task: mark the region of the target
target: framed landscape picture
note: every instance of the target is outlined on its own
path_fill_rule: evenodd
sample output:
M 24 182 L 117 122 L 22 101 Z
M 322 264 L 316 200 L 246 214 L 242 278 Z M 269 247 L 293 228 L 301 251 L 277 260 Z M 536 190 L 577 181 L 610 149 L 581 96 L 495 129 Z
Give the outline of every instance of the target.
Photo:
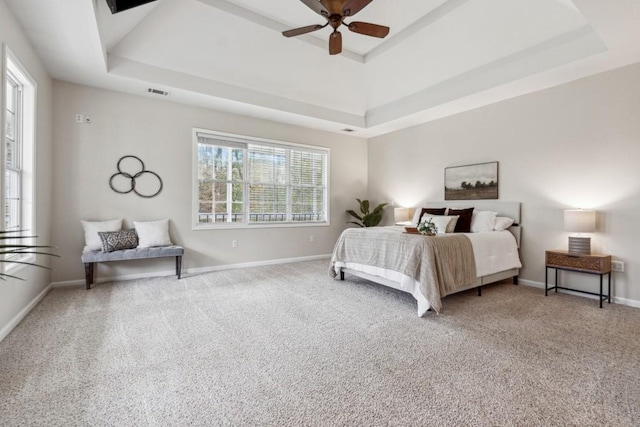
M 468 200 L 491 199 L 498 199 L 498 162 L 484 163 L 445 168 L 445 200 Z

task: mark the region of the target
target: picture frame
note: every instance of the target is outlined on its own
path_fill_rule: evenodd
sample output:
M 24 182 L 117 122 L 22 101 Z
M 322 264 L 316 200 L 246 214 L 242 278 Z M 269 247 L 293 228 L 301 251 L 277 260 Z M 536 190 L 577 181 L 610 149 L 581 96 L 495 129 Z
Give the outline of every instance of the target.
M 445 188 L 445 200 L 469 200 L 498 199 L 499 180 L 498 167 L 498 161 L 490 162 L 450 167 L 445 168 L 444 186 Z

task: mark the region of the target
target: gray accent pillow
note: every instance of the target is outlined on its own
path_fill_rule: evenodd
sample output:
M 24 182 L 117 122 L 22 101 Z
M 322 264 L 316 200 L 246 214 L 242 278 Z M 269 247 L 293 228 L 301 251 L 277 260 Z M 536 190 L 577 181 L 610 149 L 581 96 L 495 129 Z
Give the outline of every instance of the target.
M 99 235 L 102 242 L 102 252 L 110 252 L 127 249 L 135 249 L 138 245 L 138 237 L 135 229 L 124 230 L 111 232 L 98 232 Z

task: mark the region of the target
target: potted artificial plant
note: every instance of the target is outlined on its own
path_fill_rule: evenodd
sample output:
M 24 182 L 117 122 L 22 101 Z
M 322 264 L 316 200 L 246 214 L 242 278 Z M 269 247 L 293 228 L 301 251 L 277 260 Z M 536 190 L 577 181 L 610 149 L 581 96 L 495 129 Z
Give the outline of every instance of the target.
M 372 227 L 377 225 L 381 222 L 383 215 L 383 209 L 389 203 L 382 203 L 377 206 L 370 212 L 370 204 L 369 200 L 365 200 L 355 199 L 358 201 L 361 214 L 356 213 L 354 210 L 346 210 L 352 217 L 356 218 L 359 222 L 354 221 L 350 221 L 347 223 L 355 224 L 361 227 Z
M 29 265 L 47 269 L 50 268 L 35 263 L 24 261 L 7 259 L 5 255 L 22 254 L 57 256 L 57 255 L 47 252 L 40 251 L 43 249 L 49 249 L 53 247 L 49 246 L 24 244 L 21 244 L 21 239 L 26 239 L 35 238 L 38 236 L 26 236 L 15 234 L 23 232 L 23 230 L 18 230 L 14 231 L 0 231 L 0 263 L 8 263 Z M 25 280 L 19 277 L 5 273 L 0 271 L 0 279 L 13 278 L 20 280 Z

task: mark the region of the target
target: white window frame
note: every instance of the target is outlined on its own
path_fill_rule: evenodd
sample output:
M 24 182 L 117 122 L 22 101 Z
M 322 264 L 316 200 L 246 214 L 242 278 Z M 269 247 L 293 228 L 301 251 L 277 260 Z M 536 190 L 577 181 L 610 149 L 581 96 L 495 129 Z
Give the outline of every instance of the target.
M 5 213 L 7 208 L 6 175 L 7 168 L 6 161 L 6 113 L 7 103 L 6 83 L 9 78 L 20 85 L 20 98 L 18 105 L 20 118 L 16 122 L 16 127 L 15 131 L 18 149 L 19 165 L 14 170 L 19 171 L 19 194 L 20 200 L 19 213 L 21 234 L 33 236 L 37 234 L 35 227 L 35 173 L 36 116 L 37 94 L 37 85 L 25 68 L 7 46 L 2 44 L 2 96 L 0 100 L 2 107 L 2 117 L 0 117 L 0 127 L 2 131 L 2 159 L 0 168 L 1 208 Z M 37 255 L 31 254 L 5 255 L 5 259 L 18 262 L 34 263 Z M 1 267 L 3 273 L 12 275 L 28 265 L 13 263 L 2 263 Z M 35 238 L 30 239 L 20 239 L 15 241 L 26 244 L 36 244 Z M 0 224 L 1 229 L 5 230 L 5 220 L 4 217 Z
M 271 228 L 294 227 L 307 227 L 330 226 L 330 148 L 314 146 L 268 139 L 221 132 L 198 128 L 193 128 L 192 135 L 192 230 L 226 229 L 235 228 Z M 326 208 L 326 217 L 324 221 L 308 221 L 248 222 L 222 222 L 202 223 L 198 222 L 199 206 L 198 152 L 198 140 L 199 136 L 222 141 L 220 145 L 231 146 L 235 143 L 241 145 L 254 144 L 293 149 L 299 149 L 317 152 L 326 155 L 324 193 L 324 204 Z M 245 220 L 249 218 L 248 185 L 248 180 L 245 179 L 244 200 L 243 213 Z M 248 155 L 245 159 L 243 177 L 247 177 Z M 288 196 L 287 206 L 288 215 L 291 206 L 291 202 Z

